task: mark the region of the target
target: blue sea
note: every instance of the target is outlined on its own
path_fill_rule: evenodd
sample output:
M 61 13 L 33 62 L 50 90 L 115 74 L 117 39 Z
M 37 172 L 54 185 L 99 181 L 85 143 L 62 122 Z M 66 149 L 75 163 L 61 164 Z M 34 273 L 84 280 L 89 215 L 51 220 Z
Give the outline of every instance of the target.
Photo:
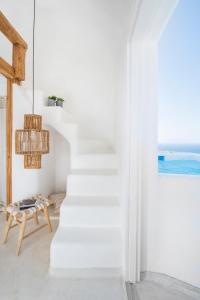
M 163 145 L 159 145 L 159 155 L 161 155 L 161 157 L 159 157 L 158 162 L 159 173 L 176 174 L 177 174 L 200 175 L 200 145 L 196 144 L 161 144 Z
M 200 144 L 160 144 L 159 147 L 159 151 L 166 151 L 177 152 L 198 153 L 200 154 Z

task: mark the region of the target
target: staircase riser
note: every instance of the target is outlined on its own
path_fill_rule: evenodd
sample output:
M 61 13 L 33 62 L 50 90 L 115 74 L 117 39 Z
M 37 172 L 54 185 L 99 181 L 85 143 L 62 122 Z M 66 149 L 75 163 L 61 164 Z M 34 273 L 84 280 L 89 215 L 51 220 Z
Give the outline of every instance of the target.
M 117 196 L 118 194 L 118 188 L 119 184 L 117 176 L 99 176 L 89 175 L 91 176 L 83 175 L 70 175 L 69 177 L 68 175 L 67 188 L 67 194 L 70 195 L 78 195 L 85 196 L 83 195 L 110 196 Z
M 83 227 L 83 226 L 90 227 L 115 227 L 119 226 L 120 222 L 118 221 L 120 220 L 119 207 L 101 207 L 97 206 L 91 207 L 85 206 L 87 207 L 75 206 L 64 206 L 66 207 L 61 207 L 60 226 L 67 227 L 67 226 L 74 227 L 72 226 Z
M 80 142 L 79 140 L 79 152 L 82 153 L 98 153 L 100 152 L 105 153 L 109 153 L 113 150 L 111 146 L 109 144 L 109 147 L 106 141 L 96 140 L 92 140 L 94 141 L 84 141 Z
M 51 248 L 51 268 L 79 268 L 77 269 L 85 268 L 121 268 L 121 250 L 119 245 L 107 246 L 99 244 L 100 245 L 94 245 L 86 246 L 83 244 L 67 244 L 63 245 L 53 245 Z
M 72 158 L 71 163 L 71 168 L 74 169 L 116 169 L 117 167 L 117 161 L 115 157 L 105 157 L 103 156 L 95 157 L 91 155 L 92 156 L 78 157 Z

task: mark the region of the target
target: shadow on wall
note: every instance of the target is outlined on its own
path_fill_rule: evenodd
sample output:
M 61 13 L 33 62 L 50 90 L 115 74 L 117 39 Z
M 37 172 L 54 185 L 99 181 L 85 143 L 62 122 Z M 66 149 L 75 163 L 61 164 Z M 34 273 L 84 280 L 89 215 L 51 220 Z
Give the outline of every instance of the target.
M 66 192 L 67 176 L 69 174 L 70 170 L 70 145 L 67 140 L 62 137 L 59 133 L 55 131 L 54 134 L 54 146 L 55 156 L 54 177 L 54 192 L 57 193 L 62 192 Z

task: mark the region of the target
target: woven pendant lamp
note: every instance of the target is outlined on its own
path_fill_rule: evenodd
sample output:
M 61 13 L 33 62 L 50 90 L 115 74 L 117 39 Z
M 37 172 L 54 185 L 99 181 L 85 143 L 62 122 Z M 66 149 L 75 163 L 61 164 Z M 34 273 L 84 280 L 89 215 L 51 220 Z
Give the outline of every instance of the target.
M 32 109 L 33 113 L 24 115 L 24 129 L 16 130 L 15 135 L 15 150 L 16 154 L 24 155 L 24 169 L 41 169 L 41 155 L 49 153 L 49 130 L 42 130 L 42 116 L 34 114 L 35 92 L 35 84 L 34 86 L 35 76 L 34 72 L 35 64 L 34 65 L 35 58 L 35 54 L 34 56 L 35 50 L 35 0 L 34 1 L 34 7 L 33 30 L 33 105 Z

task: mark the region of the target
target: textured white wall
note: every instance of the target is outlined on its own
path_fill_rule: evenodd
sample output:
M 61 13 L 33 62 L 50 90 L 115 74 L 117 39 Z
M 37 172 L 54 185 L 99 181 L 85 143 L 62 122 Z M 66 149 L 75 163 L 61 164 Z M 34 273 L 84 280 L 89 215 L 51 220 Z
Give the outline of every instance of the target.
M 149 232 L 151 235 L 148 252 L 148 270 L 164 273 L 194 285 L 200 287 L 200 261 L 199 257 L 200 249 L 200 182 L 200 176 L 162 175 L 158 176 L 158 197 L 157 197 L 151 201 L 151 214 L 148 215 L 150 227 Z
M 48 0 L 37 1 L 36 32 L 36 88 L 42 91 L 46 97 L 51 93 L 66 98 L 65 108 L 71 112 L 80 125 L 81 131 L 79 136 L 94 138 L 107 138 L 115 144 L 118 102 L 122 99 L 122 82 L 126 50 L 126 33 L 128 21 L 127 17 L 130 11 L 131 0 L 100 0 L 72 0 L 46 1 Z M 27 52 L 26 67 L 26 82 L 22 84 L 25 89 L 30 89 L 32 81 L 32 32 L 33 0 L 22 0 L 18 3 L 13 0 L 1 0 L 1 10 L 22 35 L 27 42 L 29 47 Z M 64 168 L 67 163 L 64 141 L 58 136 L 57 140 L 60 144 L 55 154 L 55 164 L 56 184 L 56 191 L 64 188 L 65 175 L 68 170 Z M 1 51 L 8 55 L 8 44 Z M 15 118 L 20 118 L 16 113 Z
M 54 142 L 55 156 L 54 154 L 55 162 L 54 172 L 55 174 L 55 179 L 54 188 L 55 192 L 61 192 L 66 191 L 67 177 L 68 174 L 70 169 L 70 146 L 68 142 L 58 133 L 54 132 Z
M 66 100 L 66 108 L 70 110 L 81 126 L 80 136 L 92 138 L 107 138 L 114 143 L 117 106 L 121 96 L 121 86 L 124 57 L 124 53 L 126 49 L 125 36 L 127 21 L 127 17 L 129 13 L 129 2 L 122 0 L 84 0 L 61 0 L 57 6 L 55 1 L 50 4 L 44 1 L 38 6 L 37 49 L 37 58 L 39 66 L 37 74 L 38 78 L 37 82 L 38 88 L 43 90 L 46 95 L 51 94 L 55 94 L 63 96 Z
M 107 138 L 114 143 L 115 137 L 116 115 L 118 102 L 122 96 L 121 92 L 123 71 L 124 57 L 126 49 L 126 43 L 125 34 L 127 30 L 128 18 L 130 8 L 131 0 L 84 0 L 66 0 L 52 1 L 43 0 L 37 2 L 36 37 L 36 84 L 37 88 L 43 91 L 45 95 L 54 94 L 66 98 L 66 108 L 71 111 L 81 125 L 81 137 Z M 17 3 L 13 0 L 2 0 L 1 9 L 8 17 L 27 41 L 29 46 L 27 54 L 27 77 L 26 86 L 30 86 L 31 80 L 31 59 L 32 31 L 33 1 L 29 0 L 22 0 Z

